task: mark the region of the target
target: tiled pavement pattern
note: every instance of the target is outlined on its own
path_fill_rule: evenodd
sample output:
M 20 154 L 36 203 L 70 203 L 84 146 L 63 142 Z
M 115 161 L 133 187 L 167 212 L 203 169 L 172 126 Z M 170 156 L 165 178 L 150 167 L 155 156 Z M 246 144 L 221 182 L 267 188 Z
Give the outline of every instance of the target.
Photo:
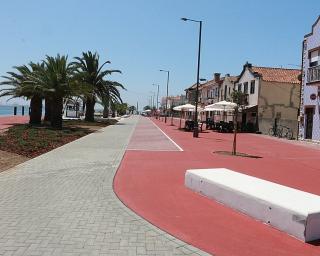
M 112 189 L 113 178 L 123 155 L 138 118 L 134 117 L 123 120 L 117 125 L 111 126 L 20 165 L 15 168 L 0 174 L 0 255 L 123 255 L 208 255 L 180 241 L 151 225 L 132 212 L 119 201 Z

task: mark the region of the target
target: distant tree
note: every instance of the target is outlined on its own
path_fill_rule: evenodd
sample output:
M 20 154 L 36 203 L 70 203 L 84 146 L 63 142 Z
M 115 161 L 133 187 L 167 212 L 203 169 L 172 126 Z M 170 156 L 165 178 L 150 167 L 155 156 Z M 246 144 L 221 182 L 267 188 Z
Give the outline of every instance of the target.
M 106 76 L 116 72 L 117 74 L 122 72 L 119 70 L 103 70 L 104 64 L 110 64 L 110 61 L 106 61 L 100 65 L 99 60 L 99 54 L 88 51 L 82 53 L 82 57 L 75 57 L 76 61 L 72 63 L 75 70 L 77 79 L 83 83 L 88 84 L 91 88 L 91 93 L 85 97 L 86 110 L 85 113 L 85 120 L 93 122 L 94 120 L 94 107 L 98 97 L 100 99 L 104 106 L 105 105 L 109 106 L 108 101 L 108 92 L 110 92 L 109 87 L 112 85 L 106 81 L 105 78 Z
M 126 103 L 115 103 L 114 105 L 115 107 L 116 112 L 117 110 L 118 115 L 125 115 L 128 109 L 128 104 Z
M 103 118 L 107 118 L 109 114 L 109 107 L 112 106 L 122 104 L 122 100 L 119 89 L 121 89 L 125 90 L 124 86 L 121 84 L 117 82 L 113 81 L 104 81 L 103 88 L 104 89 L 97 93 L 97 96 L 101 99 L 101 103 L 104 107 L 103 112 Z
M 130 114 L 132 114 L 136 111 L 136 107 L 134 106 L 129 106 L 128 110 Z
M 143 110 L 150 110 L 152 108 L 148 105 L 144 107 Z

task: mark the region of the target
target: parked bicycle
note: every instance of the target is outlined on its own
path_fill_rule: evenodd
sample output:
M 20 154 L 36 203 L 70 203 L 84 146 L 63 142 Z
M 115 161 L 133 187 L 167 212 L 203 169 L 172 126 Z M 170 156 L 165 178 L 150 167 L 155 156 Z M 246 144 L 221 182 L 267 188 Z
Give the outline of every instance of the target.
M 281 125 L 279 125 L 280 133 L 279 132 L 279 137 L 284 138 L 286 138 L 290 140 L 293 139 L 293 134 L 292 129 L 289 128 L 289 127 Z
M 274 126 L 270 128 L 268 132 L 269 135 L 272 136 L 279 137 L 281 135 L 281 131 L 278 126 Z
M 293 139 L 293 134 L 292 129 L 286 126 L 281 125 L 277 125 L 270 128 L 268 132 L 269 135 L 274 136 L 281 138 L 285 138 L 290 140 Z

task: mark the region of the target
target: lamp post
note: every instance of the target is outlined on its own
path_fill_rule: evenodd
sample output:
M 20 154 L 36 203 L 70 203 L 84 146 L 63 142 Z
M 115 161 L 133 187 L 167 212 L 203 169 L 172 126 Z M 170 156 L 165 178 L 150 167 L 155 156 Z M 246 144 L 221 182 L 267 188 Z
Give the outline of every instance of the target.
M 166 94 L 166 102 L 165 117 L 165 123 L 167 122 L 167 118 L 168 102 L 168 91 L 169 81 L 169 77 L 170 71 L 166 70 L 162 70 L 162 69 L 158 71 L 165 72 L 167 73 L 167 79 Z
M 159 96 L 159 84 L 153 84 L 153 86 L 157 86 L 157 98 L 156 107 L 158 111 Z
M 194 121 L 195 125 L 194 126 L 193 137 L 198 137 L 199 132 L 198 123 L 198 112 L 197 114 L 198 106 L 199 88 L 199 80 L 200 64 L 201 46 L 201 41 L 202 25 L 202 21 L 195 20 L 186 18 L 181 18 L 181 20 L 186 21 L 190 21 L 194 22 L 199 23 L 199 39 L 198 52 L 198 56 L 197 75 L 197 81 L 196 92 L 195 111 Z
M 159 105 L 158 107 L 159 101 L 159 84 L 153 84 L 153 86 L 157 86 L 157 97 L 156 108 L 157 110 L 156 117 L 158 120 L 158 115 Z
M 153 91 L 148 92 L 151 94 L 150 99 L 150 108 L 151 112 L 150 112 L 152 116 L 154 110 L 154 106 L 155 94 Z

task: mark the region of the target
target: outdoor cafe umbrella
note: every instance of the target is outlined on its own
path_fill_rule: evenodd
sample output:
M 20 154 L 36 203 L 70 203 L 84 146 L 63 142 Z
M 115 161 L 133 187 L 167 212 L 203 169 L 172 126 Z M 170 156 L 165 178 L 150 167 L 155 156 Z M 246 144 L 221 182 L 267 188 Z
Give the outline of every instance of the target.
M 178 111 L 181 112 L 180 117 L 179 128 L 181 128 L 181 124 L 182 114 L 184 111 L 195 111 L 195 106 L 191 104 L 185 104 L 183 105 L 177 106 L 173 108 L 174 111 Z
M 195 107 L 194 105 L 188 104 L 183 104 L 185 105 L 180 105 L 173 108 L 174 111 L 179 111 L 180 113 L 179 128 L 181 128 L 181 124 L 182 114 L 184 111 L 190 111 L 190 109 L 194 109 Z
M 217 102 L 213 104 L 206 106 L 205 109 L 213 108 L 221 110 L 234 110 L 234 109 L 237 105 L 236 103 L 225 101 L 219 101 L 221 102 Z
M 195 109 L 195 106 L 191 104 L 185 104 L 183 105 L 177 106 L 172 109 L 175 111 L 182 111 L 180 112 L 185 111 L 191 111 Z
M 205 111 L 223 111 L 224 114 L 227 111 L 234 111 L 234 110 L 237 105 L 236 103 L 225 101 L 221 101 L 213 104 L 209 105 L 205 107 Z

